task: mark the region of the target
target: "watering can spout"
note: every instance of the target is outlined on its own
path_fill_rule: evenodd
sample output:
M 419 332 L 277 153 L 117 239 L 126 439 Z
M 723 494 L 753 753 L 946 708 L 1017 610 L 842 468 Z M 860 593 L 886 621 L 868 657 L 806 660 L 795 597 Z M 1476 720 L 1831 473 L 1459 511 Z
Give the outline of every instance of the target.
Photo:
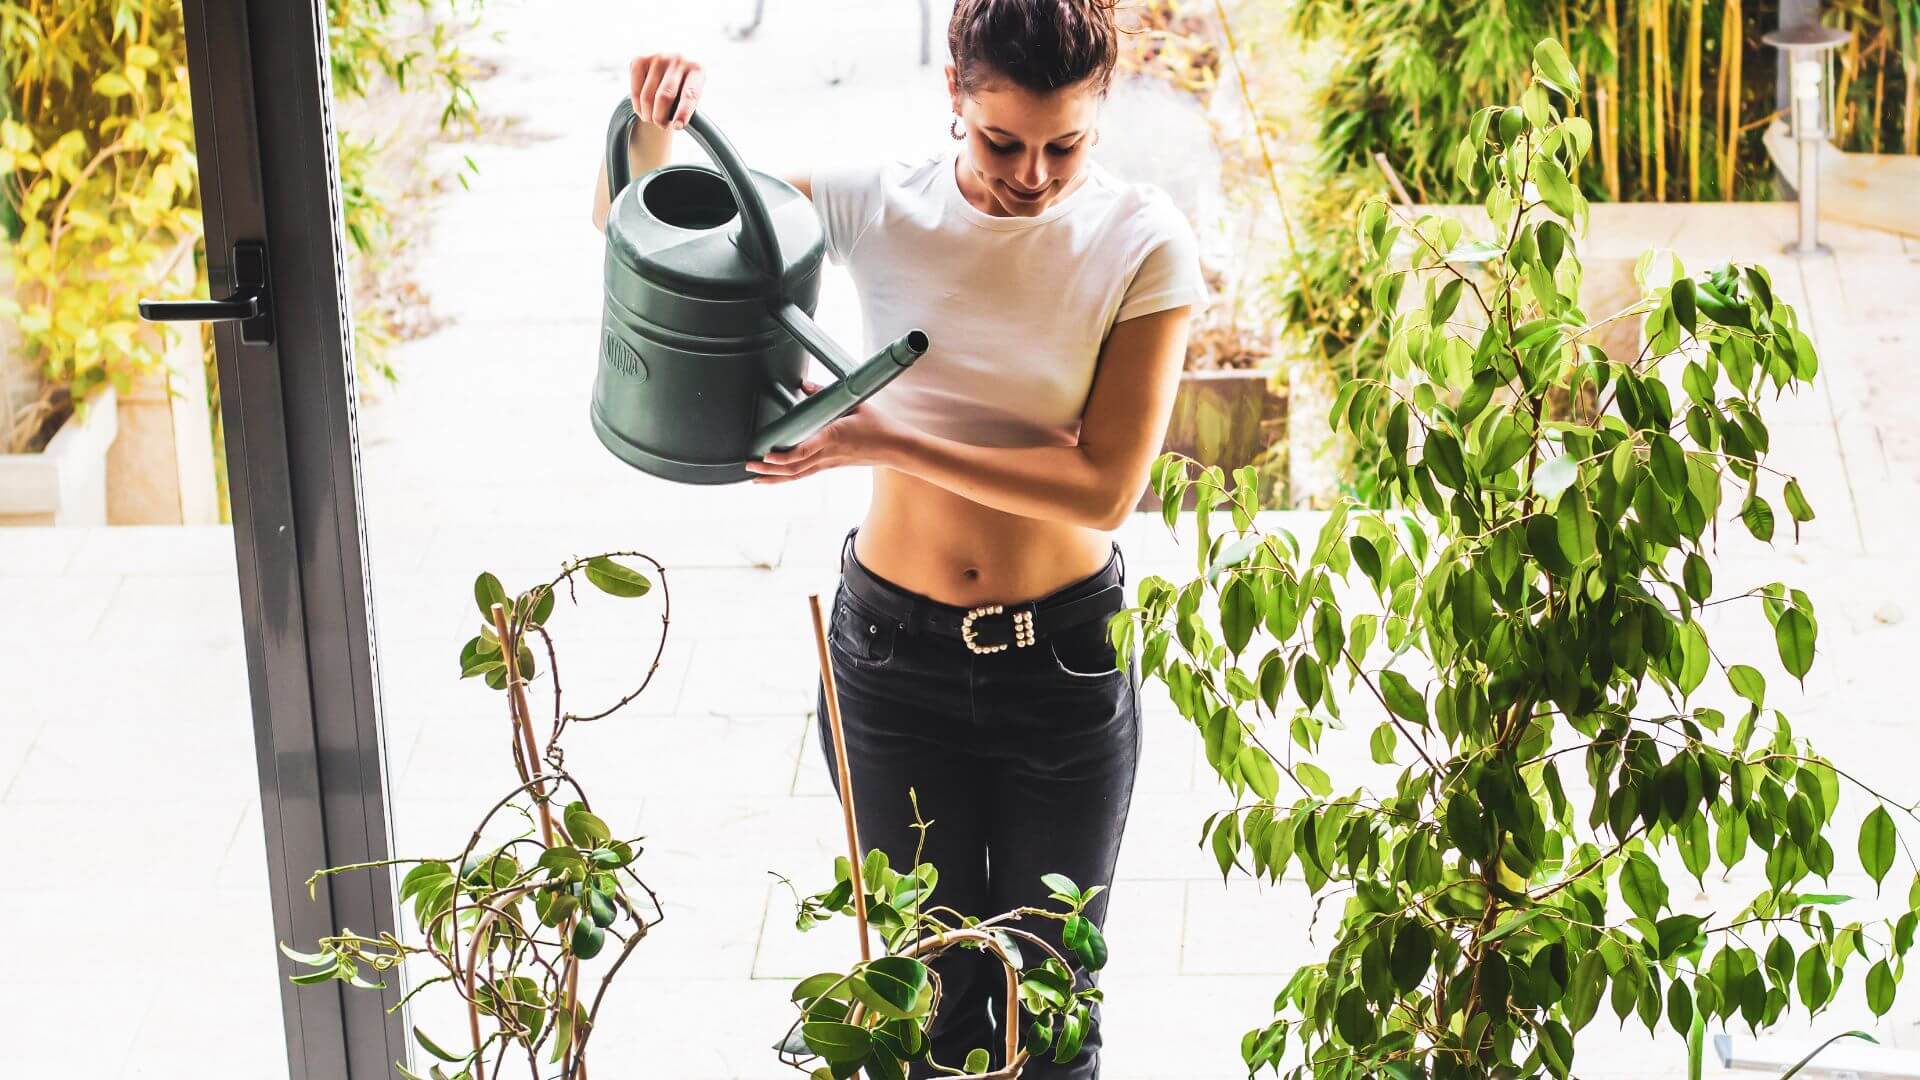
M 838 377 L 837 381 L 808 396 L 756 432 L 750 451 L 756 459 L 771 451 L 788 449 L 802 442 L 879 391 L 924 354 L 930 343 L 927 335 L 919 329 L 910 330 L 857 366 L 796 304 L 784 303 L 774 311 L 775 318 L 810 352 Z

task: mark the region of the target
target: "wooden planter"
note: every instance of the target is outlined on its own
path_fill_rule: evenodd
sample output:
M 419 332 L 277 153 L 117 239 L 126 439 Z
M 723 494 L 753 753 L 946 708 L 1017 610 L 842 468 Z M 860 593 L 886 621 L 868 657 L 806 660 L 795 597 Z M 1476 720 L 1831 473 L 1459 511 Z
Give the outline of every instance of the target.
M 1162 450 L 1180 452 L 1206 465 L 1217 465 L 1230 476 L 1235 469 L 1253 464 L 1260 472 L 1259 504 L 1262 509 L 1285 508 L 1289 494 L 1286 453 L 1289 397 L 1284 372 L 1262 369 L 1215 369 L 1184 372 Z M 1148 487 L 1135 509 L 1143 512 L 1161 509 L 1160 498 Z M 1192 509 L 1196 492 L 1190 488 L 1184 497 L 1183 508 Z

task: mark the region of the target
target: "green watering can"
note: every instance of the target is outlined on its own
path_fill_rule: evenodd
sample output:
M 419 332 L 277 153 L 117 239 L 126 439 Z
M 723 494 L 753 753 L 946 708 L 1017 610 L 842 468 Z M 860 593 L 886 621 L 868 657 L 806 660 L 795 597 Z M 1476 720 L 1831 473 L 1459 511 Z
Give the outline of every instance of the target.
M 791 184 L 746 168 L 726 138 L 698 111 L 687 128 L 720 169 L 698 164 L 668 164 L 631 181 L 627 147 L 635 113 L 625 97 L 613 113 L 607 136 L 607 171 L 611 202 L 607 221 L 603 325 L 590 415 L 596 436 L 620 459 L 649 474 L 684 483 L 719 484 L 750 479 L 745 462 L 805 440 L 879 391 L 926 352 L 929 337 L 916 328 L 858 365 L 813 322 L 825 244 L 810 203 Z M 808 396 L 800 390 L 809 352 L 838 380 Z

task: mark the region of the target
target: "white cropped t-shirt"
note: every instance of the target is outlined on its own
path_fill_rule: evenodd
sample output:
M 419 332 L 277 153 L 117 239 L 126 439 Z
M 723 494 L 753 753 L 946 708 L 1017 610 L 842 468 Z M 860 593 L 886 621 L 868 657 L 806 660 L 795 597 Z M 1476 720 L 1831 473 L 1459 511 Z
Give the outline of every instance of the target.
M 1182 305 L 1204 309 L 1212 298 L 1201 274 L 1195 234 L 1178 207 L 1155 185 L 1122 181 L 1091 159 L 1081 185 L 1033 217 L 1001 217 L 982 212 L 963 197 L 955 175 L 960 149 L 927 160 L 819 167 L 811 176 L 811 199 L 822 226 L 828 260 L 850 269 L 863 310 L 864 357 L 917 326 L 930 336 L 930 350 L 864 405 L 926 432 L 975 445 L 1002 447 L 1076 445 L 1101 346 L 1115 322 Z

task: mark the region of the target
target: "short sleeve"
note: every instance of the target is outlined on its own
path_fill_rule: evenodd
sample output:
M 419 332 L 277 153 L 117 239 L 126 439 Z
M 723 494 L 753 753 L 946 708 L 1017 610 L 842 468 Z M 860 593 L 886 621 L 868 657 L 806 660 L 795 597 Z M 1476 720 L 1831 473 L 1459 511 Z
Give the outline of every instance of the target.
M 1126 286 L 1115 318 L 1116 322 L 1190 304 L 1196 315 L 1211 303 L 1211 294 L 1205 282 L 1199 259 L 1197 237 L 1185 217 L 1172 203 L 1163 198 L 1154 200 L 1140 216 L 1148 232 L 1147 252 Z
M 811 200 L 822 227 L 827 258 L 835 265 L 845 265 L 863 234 L 878 215 L 880 208 L 880 167 L 877 163 L 861 164 L 839 163 L 815 168 L 810 177 Z

